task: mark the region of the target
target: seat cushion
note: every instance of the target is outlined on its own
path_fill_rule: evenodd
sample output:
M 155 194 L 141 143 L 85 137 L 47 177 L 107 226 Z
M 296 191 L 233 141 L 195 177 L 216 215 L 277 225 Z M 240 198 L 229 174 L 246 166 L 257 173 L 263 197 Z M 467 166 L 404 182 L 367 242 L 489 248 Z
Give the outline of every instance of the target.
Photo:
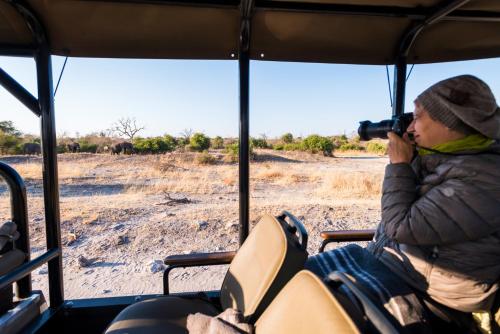
M 322 334 L 340 333 L 349 334 L 359 334 L 360 332 L 355 324 L 338 299 L 322 281 L 310 271 L 304 270 L 296 275 L 280 292 L 258 320 L 255 326 L 255 334 L 307 334 L 311 333 Z
M 192 299 L 168 296 L 145 300 L 131 305 L 124 309 L 113 321 L 106 331 L 105 334 L 133 334 L 146 333 L 150 334 L 163 333 L 173 334 L 184 333 L 188 333 L 186 328 L 187 318 L 189 314 L 200 313 L 212 316 L 216 315 L 221 312 L 208 302 L 200 299 Z

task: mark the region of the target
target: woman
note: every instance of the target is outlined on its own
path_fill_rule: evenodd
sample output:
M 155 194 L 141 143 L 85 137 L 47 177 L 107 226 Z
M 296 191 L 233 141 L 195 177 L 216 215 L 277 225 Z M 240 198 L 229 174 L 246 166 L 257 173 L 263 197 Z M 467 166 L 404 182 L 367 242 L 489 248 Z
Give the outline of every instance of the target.
M 402 279 L 420 295 L 457 311 L 472 312 L 490 309 L 497 291 L 500 277 L 500 145 L 496 142 L 500 137 L 500 110 L 490 89 L 482 80 L 469 75 L 463 75 L 442 81 L 425 90 L 415 101 L 414 119 L 403 138 L 389 132 L 388 154 L 391 162 L 386 168 L 383 186 L 382 205 L 382 218 L 373 241 L 368 245 L 368 251 L 389 268 L 391 275 L 366 272 L 371 268 L 377 268 L 377 264 L 365 265 L 374 262 L 368 256 L 351 247 L 348 252 L 355 254 L 348 257 L 345 250 L 335 250 L 324 256 L 334 259 L 335 270 L 355 270 L 354 274 L 362 284 L 376 286 L 382 292 L 392 289 L 391 297 L 383 301 L 386 307 L 404 326 L 418 320 L 425 322 L 425 311 L 422 303 L 395 290 L 393 286 L 401 285 L 396 281 Z M 308 261 L 308 265 L 317 272 L 326 262 L 319 256 Z M 399 307 L 389 307 L 388 299 L 399 298 Z M 361 261 L 363 265 L 355 266 Z

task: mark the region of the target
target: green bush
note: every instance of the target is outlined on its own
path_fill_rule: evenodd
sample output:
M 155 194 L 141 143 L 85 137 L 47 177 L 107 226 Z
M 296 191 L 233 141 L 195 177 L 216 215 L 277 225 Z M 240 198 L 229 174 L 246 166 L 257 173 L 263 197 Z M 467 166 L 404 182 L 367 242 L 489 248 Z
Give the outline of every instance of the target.
M 254 138 L 250 138 L 250 143 L 253 147 L 258 148 L 264 148 L 264 149 L 269 147 L 269 146 L 265 138 L 258 138 L 260 139 Z
M 172 137 L 167 135 L 163 137 L 142 138 L 138 138 L 134 139 L 134 148 L 136 152 L 144 154 L 148 153 L 152 154 L 156 154 L 168 152 L 175 150 L 175 139 Z
M 305 149 L 311 151 L 312 153 L 316 153 L 321 152 L 326 156 L 331 156 L 334 148 L 333 142 L 328 138 L 317 135 L 311 135 L 309 136 L 303 140 L 303 145 Z
M 364 151 L 365 149 L 364 147 L 358 144 L 354 143 L 347 143 L 342 145 L 337 149 L 340 151 Z
M 67 145 L 65 144 L 58 144 L 56 149 L 58 154 L 67 153 Z
M 80 152 L 92 153 L 96 153 L 97 151 L 98 146 L 97 144 L 93 144 L 85 141 L 81 141 L 80 143 L 79 141 L 80 147 Z
M 206 165 L 212 165 L 217 163 L 217 158 L 212 155 L 207 152 L 209 151 L 203 151 L 202 153 L 198 155 L 196 159 L 199 164 Z
M 228 155 L 230 161 L 234 162 L 238 161 L 239 153 L 239 143 L 234 143 L 226 145 L 225 150 L 225 151 Z M 253 150 L 253 146 L 250 142 L 249 149 L 249 155 L 252 160 L 254 156 Z
M 349 141 L 346 135 L 340 135 L 338 136 L 334 136 L 332 137 L 332 141 L 334 145 L 335 148 L 337 148 L 343 145 L 348 143 Z
M 22 153 L 22 139 L 14 134 L 10 134 L 0 130 L 0 153 L 3 154 L 18 154 Z
M 385 154 L 387 149 L 387 145 L 383 143 L 377 142 L 369 142 L 366 147 L 366 151 L 377 154 Z
M 211 140 L 211 147 L 214 149 L 223 149 L 224 147 L 224 142 L 222 137 L 218 136 Z
M 191 150 L 197 151 L 201 151 L 199 152 L 206 150 L 210 147 L 210 138 L 206 136 L 202 133 L 196 133 L 191 136 L 191 137 L 189 141 L 189 145 Z
M 278 143 L 274 145 L 273 144 L 273 149 L 276 150 L 280 151 L 284 150 L 284 146 L 286 146 L 282 143 Z
M 307 146 L 306 148 L 304 141 L 300 141 L 300 142 L 285 144 L 284 146 L 284 150 L 287 151 L 305 151 L 307 150 Z
M 167 151 L 171 151 L 175 150 L 175 149 L 178 144 L 176 138 L 175 138 L 172 136 L 167 134 L 163 136 L 163 140 L 167 147 L 168 147 Z
M 189 145 L 189 140 L 183 137 L 179 137 L 175 138 L 177 145 L 177 147 L 182 148 L 183 148 L 187 145 Z
M 281 140 L 283 143 L 288 144 L 293 143 L 293 141 L 294 139 L 292 134 L 291 133 L 287 133 L 281 136 Z

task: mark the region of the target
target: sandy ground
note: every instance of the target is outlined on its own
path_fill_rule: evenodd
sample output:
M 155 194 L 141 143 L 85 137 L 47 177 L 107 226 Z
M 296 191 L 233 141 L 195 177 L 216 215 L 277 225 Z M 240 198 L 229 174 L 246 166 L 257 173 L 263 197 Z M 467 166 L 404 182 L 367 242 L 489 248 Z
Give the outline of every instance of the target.
M 59 154 L 59 175 L 65 299 L 107 296 L 160 293 L 162 289 L 162 267 L 154 264 L 168 255 L 233 250 L 238 248 L 238 193 L 237 164 L 225 162 L 223 152 L 210 152 L 217 159 L 215 164 L 201 165 L 195 153 L 176 153 L 154 156 L 120 156 L 81 154 Z M 321 241 L 319 235 L 321 230 L 374 228 L 380 217 L 380 189 L 384 167 L 388 161 L 386 157 L 366 156 L 362 155 L 327 157 L 296 152 L 284 153 L 262 150 L 251 164 L 251 180 L 250 217 L 253 225 L 264 212 L 278 214 L 283 210 L 290 211 L 303 221 L 309 233 L 309 254 L 316 253 Z M 20 172 L 27 184 L 32 258 L 45 251 L 45 228 L 40 157 L 13 156 L 0 158 Z M 211 290 L 219 288 L 226 268 L 220 267 L 174 270 L 171 277 L 171 291 Z M 0 221 L 10 220 L 10 206 L 8 189 L 4 183 L 0 183 Z M 33 273 L 33 289 L 41 289 L 48 297 L 47 270 L 43 267 Z

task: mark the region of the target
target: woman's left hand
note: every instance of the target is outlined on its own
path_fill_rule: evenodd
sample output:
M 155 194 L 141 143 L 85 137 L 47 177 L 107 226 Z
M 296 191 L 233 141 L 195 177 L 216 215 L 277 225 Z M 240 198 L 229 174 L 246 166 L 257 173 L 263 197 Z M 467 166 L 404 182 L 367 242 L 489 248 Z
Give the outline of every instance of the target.
M 389 132 L 388 135 L 389 141 L 387 150 L 390 160 L 391 164 L 402 163 L 410 163 L 413 157 L 414 153 L 414 148 L 413 144 L 409 138 L 407 133 L 404 134 L 402 138 L 393 132 Z

